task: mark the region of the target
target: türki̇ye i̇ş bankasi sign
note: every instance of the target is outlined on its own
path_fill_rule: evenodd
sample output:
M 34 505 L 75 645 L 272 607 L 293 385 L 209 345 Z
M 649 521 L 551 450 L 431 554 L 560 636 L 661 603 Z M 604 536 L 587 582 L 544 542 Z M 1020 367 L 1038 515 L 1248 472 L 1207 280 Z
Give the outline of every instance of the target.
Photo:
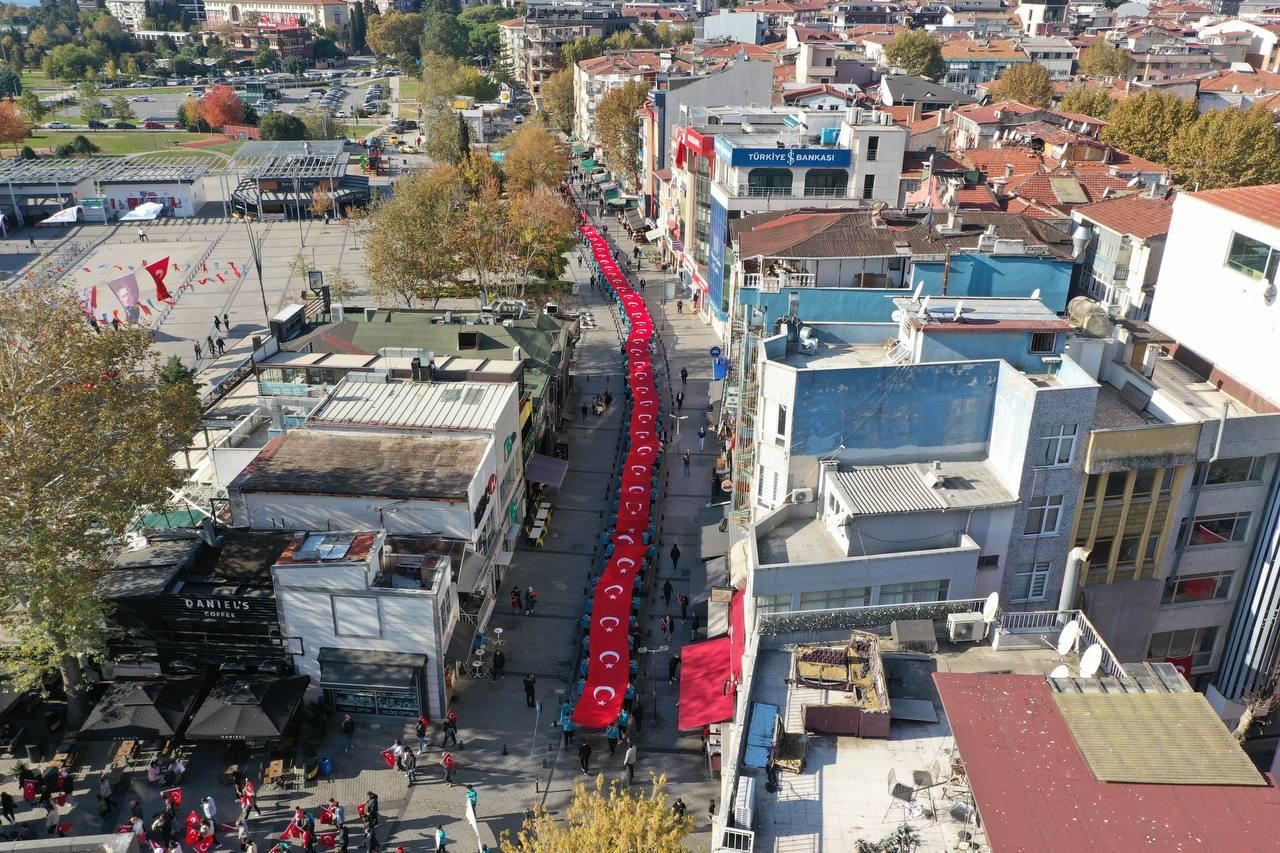
M 846 168 L 851 164 L 851 152 L 847 149 L 824 149 L 780 148 L 753 149 L 733 147 L 727 151 L 722 149 L 716 153 L 723 159 L 726 153 L 732 166 L 761 166 L 806 168 L 811 167 L 823 167 Z

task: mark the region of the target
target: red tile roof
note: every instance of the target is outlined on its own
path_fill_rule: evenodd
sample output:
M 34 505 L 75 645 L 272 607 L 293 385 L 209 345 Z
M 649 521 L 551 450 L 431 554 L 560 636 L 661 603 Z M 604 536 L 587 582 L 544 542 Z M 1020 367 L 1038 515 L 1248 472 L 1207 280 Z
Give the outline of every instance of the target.
M 987 105 L 971 104 L 956 108 L 955 113 L 981 125 L 998 123 L 1001 119 L 996 117 L 998 111 L 1003 115 L 1011 113 L 1015 115 L 1024 115 L 1037 112 L 1039 108 L 1013 101 L 1003 101 Z
M 1054 210 L 1069 211 L 1083 204 L 1095 203 L 1104 199 L 1104 192 L 1109 189 L 1113 192 L 1127 190 L 1127 181 L 1109 174 L 1075 169 L 1056 169 L 1052 171 L 1042 171 L 1010 183 L 1007 189 L 1009 194 Z M 1077 203 L 1060 199 L 1053 187 L 1053 181 L 1059 179 L 1068 179 L 1076 181 L 1088 200 Z
M 811 43 L 834 42 L 844 41 L 844 38 L 840 34 L 827 30 L 810 27 L 797 26 L 792 28 L 799 43 Z
M 1248 72 L 1224 70 L 1199 78 L 1199 90 L 1206 92 L 1229 92 L 1236 86 L 1243 93 L 1252 93 L 1261 90 L 1268 93 L 1280 92 L 1280 74 L 1262 70 Z
M 1077 853 L 1082 850 L 1105 851 L 1276 851 L 1280 846 L 1275 827 L 1280 824 L 1280 794 L 1274 786 L 1166 785 L 1101 782 L 1093 775 L 1043 676 L 935 673 L 934 678 L 992 851 L 1034 851 L 1038 853 Z
M 974 169 L 985 172 L 990 179 L 1004 176 L 1007 164 L 1015 167 L 1012 176 L 1015 180 L 1035 173 L 1045 166 L 1045 158 L 1029 149 L 1021 147 L 1011 147 L 998 149 L 974 149 L 963 152 L 961 156 Z
M 1172 201 L 1161 198 L 1155 199 L 1145 196 L 1128 196 L 1104 200 L 1097 203 L 1077 207 L 1076 212 L 1097 224 L 1122 234 L 1129 234 L 1144 240 L 1167 234 L 1172 214 Z
M 1195 198 L 1209 203 L 1221 208 L 1275 228 L 1280 228 L 1280 183 L 1271 185 L 1221 189 L 1202 191 L 1190 195 Z

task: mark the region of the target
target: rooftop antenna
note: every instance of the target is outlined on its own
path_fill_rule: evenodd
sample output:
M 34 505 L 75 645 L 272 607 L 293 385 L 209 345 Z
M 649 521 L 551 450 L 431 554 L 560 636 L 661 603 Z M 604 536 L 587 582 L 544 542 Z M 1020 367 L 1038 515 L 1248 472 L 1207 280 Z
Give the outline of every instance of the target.
M 999 611 L 999 592 L 992 592 L 987 598 L 982 610 L 982 615 L 985 623 L 989 625 L 994 621 Z
M 1049 678 L 1054 679 L 1064 679 L 1070 677 L 1070 670 L 1068 666 L 1064 664 L 1059 664 L 1049 673 Z
M 1064 657 L 1073 650 L 1081 632 L 1080 624 L 1077 619 L 1072 619 L 1064 625 L 1057 641 L 1056 648 L 1059 655 Z
M 1085 678 L 1093 677 L 1097 673 L 1102 661 L 1102 648 L 1100 644 L 1094 643 L 1087 648 L 1080 659 L 1079 672 L 1080 677 Z
M 919 281 L 911 299 L 912 304 L 918 303 L 924 286 L 924 281 Z

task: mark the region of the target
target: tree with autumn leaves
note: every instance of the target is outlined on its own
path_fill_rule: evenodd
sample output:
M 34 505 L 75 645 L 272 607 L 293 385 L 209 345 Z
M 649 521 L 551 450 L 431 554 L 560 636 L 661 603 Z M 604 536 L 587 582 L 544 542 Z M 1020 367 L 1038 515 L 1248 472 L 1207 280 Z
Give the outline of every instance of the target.
M 647 101 L 650 84 L 644 81 L 633 81 L 611 90 L 602 97 L 596 113 L 596 133 L 606 161 L 610 169 L 626 186 L 634 188 L 639 183 L 638 160 L 641 142 L 637 113 Z
M 0 142 L 15 144 L 15 150 L 28 135 L 30 130 L 30 125 L 24 118 L 19 108 L 15 102 L 10 100 L 0 101 Z
M 199 98 L 198 115 L 211 129 L 219 130 L 228 125 L 243 124 L 245 114 L 243 102 L 230 85 L 215 85 L 203 96 Z
M 686 849 L 686 839 L 694 827 L 691 818 L 673 813 L 667 800 L 665 775 L 654 778 L 647 789 L 635 792 L 615 782 L 607 783 L 602 773 L 591 788 L 581 783 L 576 786 L 574 799 L 567 812 L 567 820 L 559 820 L 541 805 L 537 806 L 532 817 L 527 819 L 518 834 L 505 833 L 501 843 L 502 853 L 568 853 L 572 851 L 645 851 L 649 853 L 683 853 Z

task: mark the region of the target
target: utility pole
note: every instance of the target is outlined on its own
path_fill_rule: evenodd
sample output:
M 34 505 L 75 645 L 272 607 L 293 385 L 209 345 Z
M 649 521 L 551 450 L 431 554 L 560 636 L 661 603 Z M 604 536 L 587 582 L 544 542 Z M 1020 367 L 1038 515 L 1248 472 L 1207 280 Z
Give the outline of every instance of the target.
M 252 257 L 257 273 L 258 281 L 264 314 L 264 321 L 269 325 L 271 316 L 266 297 L 260 248 L 252 229 L 250 221 L 246 217 L 245 224 L 251 250 Z

